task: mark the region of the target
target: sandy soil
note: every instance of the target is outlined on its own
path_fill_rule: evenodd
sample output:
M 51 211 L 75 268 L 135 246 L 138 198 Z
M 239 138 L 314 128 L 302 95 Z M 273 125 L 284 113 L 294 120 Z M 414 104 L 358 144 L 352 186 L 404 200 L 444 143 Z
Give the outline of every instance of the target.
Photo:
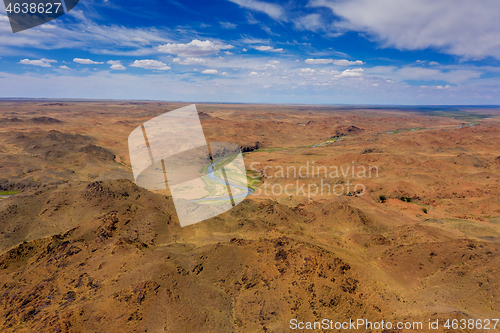
M 24 101 L 4 100 L 0 102 L 0 191 L 21 191 L 0 201 L 0 325 L 2 332 L 290 332 L 290 319 L 309 322 L 324 320 L 421 321 L 425 327 L 418 332 L 481 332 L 477 329 L 445 329 L 442 324 L 448 319 L 498 319 L 500 310 L 500 171 L 500 111 L 496 109 L 424 108 L 380 108 L 309 106 L 201 104 L 197 106 L 208 142 L 233 142 L 244 148 L 245 165 L 256 192 L 232 210 L 204 222 L 180 228 L 169 192 L 148 191 L 133 184 L 126 137 L 134 128 L 153 117 L 186 104 L 124 101 Z M 428 319 L 441 321 L 439 330 L 426 330 Z M 407 332 L 418 331 L 391 329 L 384 332 Z

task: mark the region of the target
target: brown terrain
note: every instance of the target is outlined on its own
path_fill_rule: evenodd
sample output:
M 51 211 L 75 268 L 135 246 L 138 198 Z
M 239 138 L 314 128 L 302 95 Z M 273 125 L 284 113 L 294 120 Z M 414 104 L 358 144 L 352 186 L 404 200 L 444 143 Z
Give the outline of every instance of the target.
M 169 192 L 149 191 L 134 185 L 126 143 L 129 133 L 146 120 L 187 104 L 155 102 L 107 101 L 2 100 L 0 104 L 0 328 L 0 332 L 291 332 L 290 319 L 311 323 L 326 318 L 336 321 L 363 319 L 371 321 L 423 322 L 423 330 L 388 329 L 383 332 L 495 332 L 493 321 L 489 330 L 443 328 L 446 319 L 499 319 L 500 313 L 500 110 L 492 108 L 378 108 L 317 106 L 197 104 L 200 117 L 208 142 L 233 142 L 243 147 L 246 169 L 255 192 L 234 209 L 203 222 L 181 228 Z M 428 319 L 441 321 L 439 330 L 427 330 Z M 340 193 L 318 191 L 317 186 L 345 189 Z M 370 175 L 357 174 L 362 169 L 373 171 Z M 348 172 L 329 173 L 336 167 Z M 362 329 L 358 332 L 383 331 Z M 279 191 L 288 185 L 289 192 Z

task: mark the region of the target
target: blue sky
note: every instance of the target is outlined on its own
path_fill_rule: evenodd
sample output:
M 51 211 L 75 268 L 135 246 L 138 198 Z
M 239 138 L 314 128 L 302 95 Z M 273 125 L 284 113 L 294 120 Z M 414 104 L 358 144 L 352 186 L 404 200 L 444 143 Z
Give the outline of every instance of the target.
M 37 27 L 15 34 L 11 31 L 4 7 L 0 5 L 0 97 L 143 99 L 203 102 L 362 104 L 454 104 L 483 105 L 500 104 L 500 2 L 496 0 L 321 0 L 295 1 L 223 0 L 203 1 L 152 0 L 147 1 L 82 0 L 72 11 L 58 19 Z

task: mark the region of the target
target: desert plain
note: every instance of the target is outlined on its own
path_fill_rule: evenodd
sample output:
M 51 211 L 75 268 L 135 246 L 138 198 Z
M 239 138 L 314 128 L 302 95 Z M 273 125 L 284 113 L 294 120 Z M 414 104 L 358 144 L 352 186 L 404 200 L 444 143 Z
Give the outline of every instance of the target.
M 169 191 L 150 191 L 134 184 L 126 140 L 132 130 L 151 118 L 188 104 L 144 101 L 0 100 L 0 327 L 2 332 L 292 332 L 290 320 L 304 322 L 357 320 L 404 322 L 423 322 L 423 329 L 391 329 L 353 330 L 361 332 L 495 332 L 500 328 L 480 329 L 443 327 L 446 320 L 491 320 L 500 318 L 500 109 L 492 107 L 418 107 L 196 104 L 207 142 L 233 142 L 242 147 L 251 195 L 231 210 L 203 222 L 180 228 Z M 428 320 L 441 322 L 438 330 L 427 329 Z M 348 329 L 321 329 L 317 332 L 344 332 Z

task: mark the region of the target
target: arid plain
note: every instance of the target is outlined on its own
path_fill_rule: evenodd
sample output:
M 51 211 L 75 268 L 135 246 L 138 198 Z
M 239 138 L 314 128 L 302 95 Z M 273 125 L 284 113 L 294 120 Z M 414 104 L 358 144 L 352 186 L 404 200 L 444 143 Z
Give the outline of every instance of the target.
M 243 147 L 245 163 L 254 193 L 232 210 L 206 221 L 180 228 L 170 194 L 142 189 L 133 183 L 127 144 L 129 132 L 153 117 L 188 104 L 132 101 L 1 100 L 0 109 L 0 329 L 7 332 L 290 332 L 290 319 L 311 323 L 326 318 L 336 321 L 354 319 L 424 322 L 423 332 L 478 332 L 477 328 L 425 330 L 428 320 L 500 318 L 500 110 L 495 108 L 449 107 L 352 107 L 334 106 L 196 104 L 208 142 L 233 142 Z

